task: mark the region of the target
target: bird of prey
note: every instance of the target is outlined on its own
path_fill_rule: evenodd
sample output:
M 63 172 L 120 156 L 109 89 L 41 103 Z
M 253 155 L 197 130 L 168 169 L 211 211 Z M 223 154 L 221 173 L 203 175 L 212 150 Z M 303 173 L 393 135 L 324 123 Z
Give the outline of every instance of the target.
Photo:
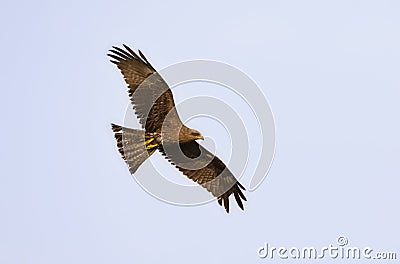
M 112 124 L 112 129 L 115 134 L 118 149 L 129 168 L 130 173 L 134 174 L 140 165 L 157 150 L 173 165 L 187 177 L 208 190 L 217 199 L 219 204 L 224 206 L 227 213 L 229 213 L 229 197 L 233 194 L 238 205 L 243 210 L 242 200 L 247 201 L 242 191 L 246 189 L 238 181 L 222 161 L 199 144 L 195 140 L 204 139 L 200 132 L 185 126 L 180 119 L 176 110 L 172 93 L 167 84 L 146 58 L 140 50 L 136 53 L 124 44 L 123 48 L 113 46 L 108 55 L 121 72 L 128 86 L 129 96 L 135 112 L 143 129 L 134 129 Z

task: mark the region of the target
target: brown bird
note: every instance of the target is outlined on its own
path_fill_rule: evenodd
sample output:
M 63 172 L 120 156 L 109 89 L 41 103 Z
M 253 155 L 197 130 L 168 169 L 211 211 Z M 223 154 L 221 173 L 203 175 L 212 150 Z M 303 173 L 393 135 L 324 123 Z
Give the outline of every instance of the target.
M 161 152 L 169 162 L 185 175 L 209 191 L 213 196 L 217 198 L 220 205 L 224 204 L 227 213 L 229 213 L 229 197 L 233 194 L 238 205 L 243 210 L 242 200 L 247 201 L 242 190 L 246 190 L 237 180 L 222 161 L 196 142 L 199 139 L 204 139 L 199 131 L 186 127 L 180 119 L 175 107 L 172 92 L 165 81 L 149 62 L 139 49 L 138 56 L 129 46 L 123 45 L 125 49 L 113 46 L 108 56 L 112 58 L 111 62 L 118 66 L 128 86 L 129 95 L 136 114 L 144 130 L 132 129 L 112 124 L 119 151 L 129 168 L 131 174 L 134 174 L 140 165 L 157 150 Z

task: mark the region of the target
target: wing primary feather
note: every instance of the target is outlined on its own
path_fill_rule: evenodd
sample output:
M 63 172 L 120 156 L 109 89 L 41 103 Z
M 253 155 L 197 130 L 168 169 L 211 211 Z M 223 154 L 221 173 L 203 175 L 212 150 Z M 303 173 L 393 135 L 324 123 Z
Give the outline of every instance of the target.
M 117 55 L 121 57 L 123 59 L 128 60 L 133 59 L 132 57 L 125 54 L 117 50 L 110 50 L 110 52 L 112 52 Z
M 234 192 L 235 199 L 238 204 L 239 207 L 243 210 L 244 210 L 243 204 L 239 196 L 238 192 Z
M 244 186 L 242 185 L 237 181 L 238 186 L 243 190 L 246 190 Z
M 246 197 L 244 195 L 240 189 L 238 187 L 237 192 L 244 201 L 247 201 Z
M 138 50 L 139 54 L 143 60 L 147 63 L 147 65 L 155 71 L 155 69 L 153 67 L 144 55 L 140 50 Z
M 131 55 L 137 59 L 140 59 L 138 55 L 128 46 L 124 44 L 123 45 L 127 51 L 131 53 Z
M 121 58 L 113 54 L 108 54 L 106 55 L 114 59 L 119 63 L 121 60 Z
M 115 50 L 120 52 L 124 54 L 128 57 L 132 59 L 133 59 L 135 58 L 131 55 L 133 54 L 130 54 L 126 51 L 118 47 L 114 46 L 113 47 Z
M 240 197 L 245 201 L 247 201 L 247 199 L 242 192 L 239 192 Z
M 139 54 L 144 61 L 148 63 L 149 63 L 147 59 L 144 55 L 140 50 L 138 50 Z
M 223 197 L 224 202 L 224 206 L 226 210 L 227 213 L 229 213 L 229 196 L 227 197 Z

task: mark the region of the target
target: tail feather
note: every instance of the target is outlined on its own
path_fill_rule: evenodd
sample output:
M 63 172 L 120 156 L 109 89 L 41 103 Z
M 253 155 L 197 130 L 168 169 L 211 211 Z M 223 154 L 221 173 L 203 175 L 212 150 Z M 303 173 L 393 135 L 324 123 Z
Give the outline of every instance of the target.
M 134 174 L 142 163 L 150 156 L 154 153 L 158 146 L 157 144 L 154 144 L 154 139 L 149 145 L 148 142 L 151 135 L 149 135 L 143 130 L 132 129 L 123 127 L 115 124 L 111 124 L 115 137 L 117 141 L 117 146 L 120 153 L 122 157 L 128 165 L 130 173 Z

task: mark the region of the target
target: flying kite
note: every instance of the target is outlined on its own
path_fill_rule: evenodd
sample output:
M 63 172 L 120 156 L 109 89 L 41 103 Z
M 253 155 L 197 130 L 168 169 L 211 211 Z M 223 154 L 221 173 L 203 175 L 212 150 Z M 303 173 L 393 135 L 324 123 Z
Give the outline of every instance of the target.
M 173 165 L 187 177 L 208 190 L 217 199 L 219 204 L 224 206 L 227 213 L 229 213 L 229 197 L 233 194 L 239 207 L 244 210 L 242 200 L 247 201 L 242 191 L 246 189 L 238 181 L 222 161 L 195 141 L 204 138 L 199 131 L 189 128 L 182 123 L 176 110 L 171 89 L 139 49 L 138 56 L 129 46 L 123 45 L 125 49 L 113 46 L 108 55 L 121 72 L 128 86 L 129 96 L 135 112 L 144 130 L 127 128 L 112 123 L 112 129 L 115 134 L 118 149 L 129 168 L 130 173 L 134 174 L 141 164 L 157 150 Z

